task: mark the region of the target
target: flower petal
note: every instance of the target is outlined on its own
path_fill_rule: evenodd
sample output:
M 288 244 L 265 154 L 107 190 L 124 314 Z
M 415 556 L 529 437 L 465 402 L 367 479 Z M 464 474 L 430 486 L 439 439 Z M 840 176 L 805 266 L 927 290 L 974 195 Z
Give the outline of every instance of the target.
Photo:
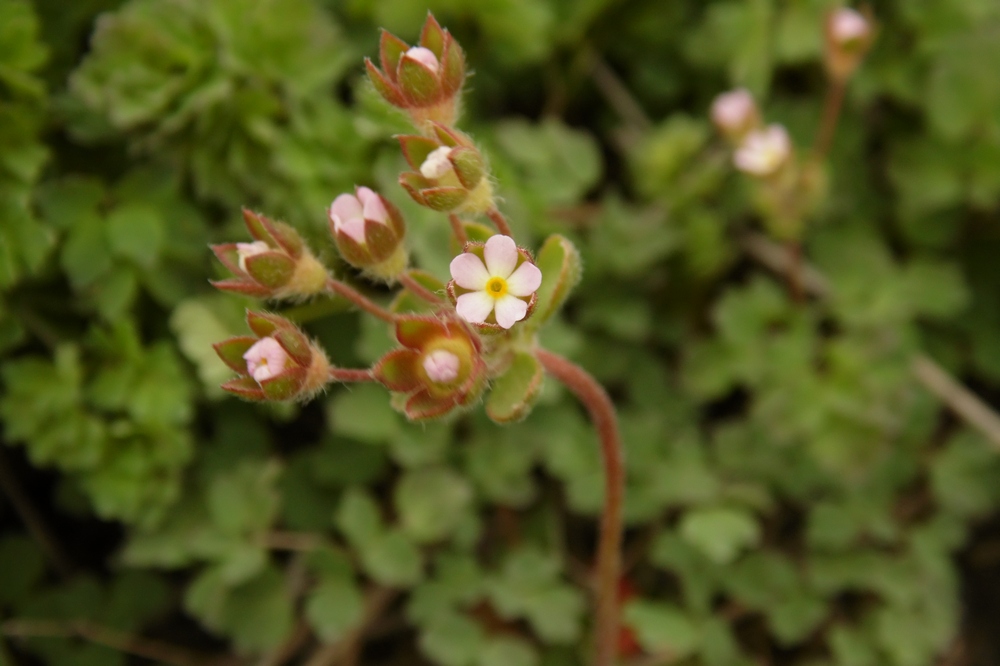
M 485 244 L 484 252 L 486 267 L 492 277 L 508 278 L 515 268 L 518 258 L 517 246 L 512 238 L 502 235 L 493 235 Z
M 335 225 L 339 225 L 351 219 L 363 217 L 363 211 L 362 204 L 355 195 L 344 193 L 335 198 L 330 207 L 330 215 L 331 219 L 339 218 L 339 221 L 335 221 Z
M 514 296 L 523 297 L 529 296 L 539 288 L 542 280 L 542 274 L 536 265 L 526 261 L 519 266 L 507 279 L 508 292 Z
M 511 328 L 514 324 L 525 317 L 527 310 L 527 303 L 509 294 L 501 298 L 496 300 L 495 305 L 496 319 L 498 324 L 505 329 Z
M 366 187 L 359 187 L 357 191 L 358 198 L 363 208 L 363 217 L 368 220 L 384 223 L 388 220 L 388 214 L 384 205 L 380 197 L 373 191 Z
M 366 243 L 365 234 L 365 219 L 362 217 L 356 217 L 341 221 L 338 231 L 342 232 L 360 244 Z
M 463 253 L 453 259 L 450 265 L 451 276 L 460 287 L 476 291 L 485 289 L 486 284 L 489 279 L 490 275 L 481 259 L 472 253 Z
M 473 292 L 459 296 L 456 303 L 456 311 L 462 318 L 471 323 L 483 323 L 494 307 L 494 303 L 499 304 L 499 301 L 490 296 L 483 291 L 473 291 Z

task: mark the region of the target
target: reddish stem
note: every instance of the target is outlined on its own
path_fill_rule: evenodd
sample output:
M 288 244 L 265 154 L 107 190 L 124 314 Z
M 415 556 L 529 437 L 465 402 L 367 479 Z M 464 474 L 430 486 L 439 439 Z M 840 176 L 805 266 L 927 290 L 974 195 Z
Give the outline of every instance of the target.
M 344 283 L 331 278 L 327 280 L 326 285 L 327 290 L 343 297 L 365 311 L 384 321 L 391 323 L 395 322 L 395 315 L 372 301 L 356 290 Z
M 408 272 L 404 272 L 398 278 L 400 283 L 410 291 L 425 301 L 434 305 L 438 305 L 444 302 L 442 298 L 420 283 Z
M 586 407 L 599 437 L 605 472 L 605 501 L 601 519 L 597 558 L 597 585 L 594 618 L 595 646 L 594 666 L 610 666 L 614 663 L 617 651 L 619 619 L 618 582 L 620 577 L 623 530 L 623 503 L 625 487 L 624 455 L 615 408 L 604 388 L 588 373 L 567 359 L 540 348 L 536 354 L 546 371 L 569 388 Z
M 467 233 L 461 220 L 456 214 L 449 214 L 449 221 L 456 239 L 463 248 L 468 241 Z
M 844 100 L 846 91 L 846 82 L 842 80 L 832 79 L 825 99 L 821 123 L 813 149 L 813 158 L 817 161 L 821 161 L 826 157 L 830 150 Z
M 375 381 L 370 369 L 354 369 L 331 367 L 329 371 L 329 375 L 332 380 L 345 383 L 354 382 L 364 382 Z
M 512 231 L 503 214 L 497 208 L 491 208 L 486 214 L 497 228 L 500 233 L 509 237 L 513 237 Z

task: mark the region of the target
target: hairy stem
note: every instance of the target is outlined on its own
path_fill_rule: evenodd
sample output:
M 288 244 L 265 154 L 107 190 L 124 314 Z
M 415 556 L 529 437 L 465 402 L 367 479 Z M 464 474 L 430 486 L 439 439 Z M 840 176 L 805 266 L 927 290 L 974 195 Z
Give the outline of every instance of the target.
M 330 378 L 335 381 L 346 383 L 357 382 L 366 382 L 375 381 L 374 377 L 370 369 L 354 369 L 331 367 L 329 371 Z
M 388 323 L 393 323 L 395 320 L 395 315 L 377 304 L 347 284 L 331 278 L 327 280 L 326 285 L 327 291 L 343 297 L 361 309 Z
M 467 233 L 461 220 L 456 214 L 449 214 L 449 221 L 451 225 L 453 233 L 460 246 L 464 246 L 468 241 Z
M 486 214 L 494 224 L 499 232 L 504 235 L 511 237 L 513 237 L 512 231 L 505 217 L 496 207 L 489 209 Z
M 442 298 L 420 283 L 408 272 L 404 272 L 398 277 L 399 281 L 404 287 L 423 300 L 433 305 L 438 305 L 444 302 Z
M 594 666 L 611 666 L 616 659 L 619 620 L 619 607 L 617 590 L 621 567 L 621 552 L 623 533 L 623 504 L 625 484 L 624 455 L 615 408 L 604 388 L 588 373 L 567 359 L 541 348 L 536 353 L 545 370 L 569 388 L 586 407 L 599 437 L 605 473 L 605 502 L 601 519 L 597 558 L 597 583 L 594 619 L 595 647 Z

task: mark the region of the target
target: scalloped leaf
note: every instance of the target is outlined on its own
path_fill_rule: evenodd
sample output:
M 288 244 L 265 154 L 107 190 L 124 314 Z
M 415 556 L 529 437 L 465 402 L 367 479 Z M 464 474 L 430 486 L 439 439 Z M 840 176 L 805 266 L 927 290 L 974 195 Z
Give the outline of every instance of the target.
M 525 352 L 517 352 L 511 365 L 494 383 L 492 390 L 486 401 L 486 412 L 491 419 L 498 423 L 507 423 L 520 420 L 529 414 L 534 401 L 538 395 L 544 379 L 544 371 L 542 365 L 532 354 Z
M 536 264 L 542 272 L 542 283 L 537 293 L 538 299 L 534 315 L 531 320 L 536 326 L 542 324 L 558 312 L 580 279 L 582 271 L 579 252 L 569 240 L 555 233 L 547 239 L 538 254 Z

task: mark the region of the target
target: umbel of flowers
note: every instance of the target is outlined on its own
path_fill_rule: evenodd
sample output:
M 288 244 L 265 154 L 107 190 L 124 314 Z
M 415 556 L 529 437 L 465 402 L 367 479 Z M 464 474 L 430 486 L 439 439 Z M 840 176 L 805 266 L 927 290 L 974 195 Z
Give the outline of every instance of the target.
M 560 308 L 580 277 L 579 255 L 569 240 L 554 234 L 543 243 L 537 256 L 516 242 L 510 225 L 496 206 L 488 164 L 472 139 L 455 127 L 465 72 L 464 53 L 452 36 L 429 15 L 415 47 L 383 31 L 380 47 L 380 68 L 365 60 L 371 82 L 388 103 L 409 114 L 417 133 L 399 137 L 402 153 L 411 170 L 399 175 L 401 190 L 422 206 L 441 214 L 457 248 L 447 281 L 410 267 L 406 221 L 387 197 L 364 185 L 334 197 L 326 213 L 333 245 L 350 269 L 348 275 L 334 276 L 288 225 L 245 210 L 244 218 L 251 240 L 213 246 L 214 253 L 234 276 L 212 283 L 218 288 L 274 301 L 327 297 L 344 299 L 387 324 L 399 345 L 368 368 L 342 368 L 331 365 L 322 349 L 291 321 L 276 313 L 250 311 L 246 319 L 253 336 L 240 336 L 214 345 L 218 355 L 239 376 L 223 385 L 223 389 L 248 400 L 307 400 L 334 382 L 378 382 L 388 389 L 391 405 L 413 421 L 445 417 L 484 404 L 486 413 L 499 424 L 527 417 L 546 373 L 566 384 L 584 403 L 597 427 L 606 471 L 606 497 L 598 553 L 594 630 L 597 664 L 610 664 L 615 654 L 618 620 L 617 590 L 624 478 L 616 415 L 606 392 L 582 368 L 538 346 L 537 332 Z M 373 300 L 351 285 L 358 279 L 375 280 L 398 290 L 389 304 Z

